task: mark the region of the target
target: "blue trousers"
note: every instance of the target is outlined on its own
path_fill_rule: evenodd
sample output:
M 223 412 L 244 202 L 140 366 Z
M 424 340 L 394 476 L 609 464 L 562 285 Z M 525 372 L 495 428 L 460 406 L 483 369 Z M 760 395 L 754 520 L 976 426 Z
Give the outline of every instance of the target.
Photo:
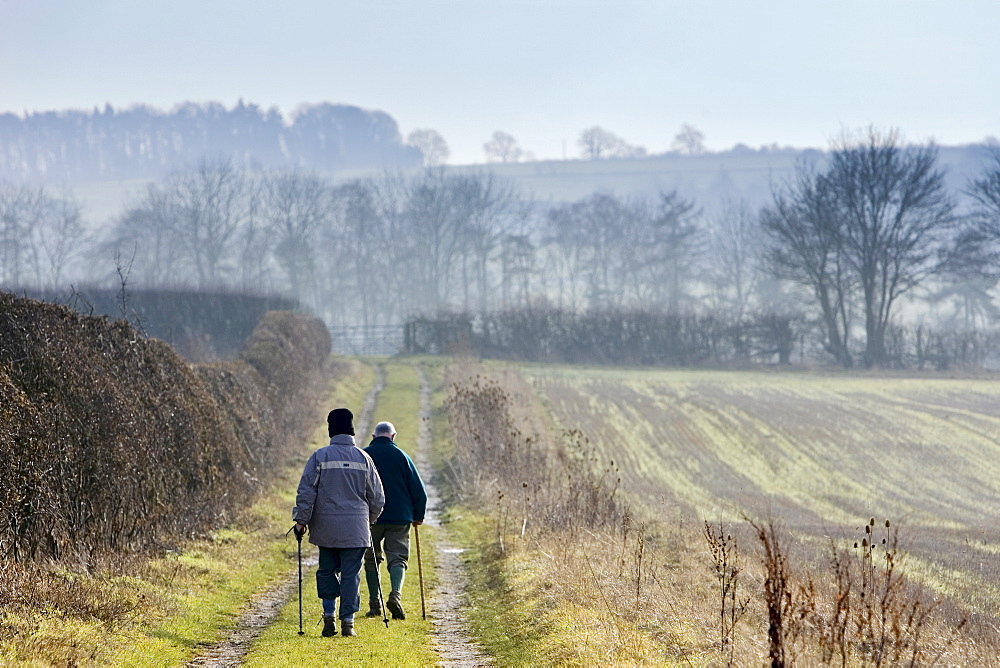
M 359 589 L 360 585 L 360 573 L 366 548 L 333 548 L 319 547 L 319 567 L 316 574 L 318 596 L 322 599 L 324 616 L 334 616 L 336 600 L 340 598 L 340 620 L 351 619 L 360 607 Z

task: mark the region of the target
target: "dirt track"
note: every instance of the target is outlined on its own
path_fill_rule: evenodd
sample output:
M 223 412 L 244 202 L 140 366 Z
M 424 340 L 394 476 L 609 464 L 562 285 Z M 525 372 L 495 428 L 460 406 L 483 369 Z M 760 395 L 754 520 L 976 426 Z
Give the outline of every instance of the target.
M 434 627 L 434 639 L 443 665 L 456 666 L 484 666 L 491 665 L 489 658 L 481 648 L 473 642 L 468 632 L 469 624 L 463 613 L 467 606 L 466 588 L 468 580 L 460 551 L 449 541 L 447 528 L 440 524 L 438 511 L 441 507 L 441 499 L 433 478 L 425 481 L 428 494 L 428 510 L 426 522 L 437 529 L 438 541 L 437 564 L 440 586 L 431 594 L 428 614 Z M 428 472 L 432 470 L 428 457 L 431 435 L 431 388 L 425 373 L 420 368 L 421 390 L 421 415 L 416 460 L 418 470 Z
M 269 589 L 255 596 L 241 614 L 235 626 L 224 640 L 208 646 L 196 657 L 189 662 L 186 666 L 200 666 L 223 667 L 239 666 L 254 640 L 259 636 L 262 631 L 274 621 L 296 592 L 298 572 L 296 568 L 278 581 Z M 374 411 L 377 397 L 384 387 L 384 373 L 382 367 L 378 365 L 375 385 L 366 396 L 363 408 L 356 420 L 356 432 L 360 434 L 366 433 Z M 317 558 L 313 556 L 303 560 L 303 567 L 317 565 Z
M 428 474 L 431 470 L 428 455 L 430 444 L 431 389 L 426 375 L 420 370 L 421 387 L 420 402 L 420 431 L 418 437 L 416 463 L 419 470 L 424 472 L 428 495 L 427 524 L 434 527 L 438 535 L 436 561 L 440 586 L 428 593 L 427 614 L 433 626 L 435 649 L 439 653 L 441 666 L 492 666 L 487 655 L 471 640 L 465 615 L 467 578 L 460 551 L 449 541 L 447 529 L 439 521 L 441 499 L 434 481 Z M 186 665 L 221 667 L 239 666 L 254 640 L 271 624 L 296 593 L 298 572 L 294 570 L 268 590 L 254 597 L 224 640 L 207 647 Z M 384 387 L 385 371 L 378 365 L 376 383 L 365 399 L 365 404 L 356 421 L 357 434 L 368 434 L 378 395 Z M 314 557 L 303 565 L 316 565 Z

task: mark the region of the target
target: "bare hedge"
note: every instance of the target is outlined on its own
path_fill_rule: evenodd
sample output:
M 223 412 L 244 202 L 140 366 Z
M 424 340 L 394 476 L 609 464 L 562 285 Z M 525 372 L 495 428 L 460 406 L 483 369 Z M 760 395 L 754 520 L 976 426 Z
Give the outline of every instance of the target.
M 435 319 L 417 318 L 405 323 L 404 348 L 410 353 L 472 352 L 488 358 L 551 362 L 689 366 L 745 360 L 776 361 L 789 364 L 795 340 L 795 330 L 799 323 L 792 316 L 762 315 L 736 320 L 710 315 L 681 315 L 635 310 L 599 310 L 582 313 L 552 308 L 526 308 L 473 316 L 469 314 L 446 314 Z
M 315 381 L 331 349 L 327 329 L 317 319 L 288 312 L 269 312 L 248 339 L 242 360 L 199 367 L 188 366 L 164 341 L 144 338 L 126 321 L 81 315 L 65 307 L 16 297 L 0 291 L 0 469 L 6 472 L 0 483 L 0 555 L 17 560 L 68 559 L 91 564 L 114 552 L 143 552 L 220 525 L 251 501 L 282 455 L 295 441 L 303 420 L 292 417 L 306 412 L 307 388 Z

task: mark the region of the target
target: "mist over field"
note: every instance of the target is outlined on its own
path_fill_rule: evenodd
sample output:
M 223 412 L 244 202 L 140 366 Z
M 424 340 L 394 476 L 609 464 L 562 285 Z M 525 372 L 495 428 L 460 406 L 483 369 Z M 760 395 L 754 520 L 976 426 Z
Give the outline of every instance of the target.
M 996 205 L 998 150 L 988 144 L 959 147 L 908 144 L 899 132 L 871 127 L 844 134 L 826 150 L 742 146 L 710 153 L 693 125 L 679 131 L 673 151 L 653 155 L 596 126 L 580 132 L 578 159 L 530 161 L 512 136 L 498 132 L 483 146 L 487 163 L 448 167 L 448 145 L 436 130 L 416 131 L 404 138 L 391 114 L 332 104 L 305 105 L 289 117 L 242 101 L 236 106 L 185 103 L 168 112 L 143 107 L 3 116 L 0 131 L 1 284 L 7 289 L 95 307 L 85 290 L 179 291 L 240 293 L 290 299 L 379 352 L 397 352 L 412 343 L 404 339 L 403 324 L 456 316 L 478 335 L 489 336 L 488 320 L 502 314 L 547 312 L 549 320 L 599 313 L 629 313 L 700 321 L 706 340 L 664 345 L 682 363 L 829 361 L 845 366 L 980 366 L 993 363 L 998 209 Z M 546 326 L 524 328 L 503 344 L 490 343 L 497 354 L 534 347 L 531 359 L 573 359 L 586 334 L 554 351 L 539 339 Z M 607 349 L 631 348 L 623 332 L 606 332 L 597 338 Z M 445 333 L 443 339 L 418 345 L 442 350 L 457 333 Z M 641 363 L 656 356 L 640 350 L 621 362 Z

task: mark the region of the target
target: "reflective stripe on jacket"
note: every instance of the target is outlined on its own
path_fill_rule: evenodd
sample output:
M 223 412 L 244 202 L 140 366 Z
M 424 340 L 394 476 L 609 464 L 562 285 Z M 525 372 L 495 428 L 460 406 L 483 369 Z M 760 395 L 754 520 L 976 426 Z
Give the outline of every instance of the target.
M 382 510 L 385 501 L 381 479 L 371 458 L 356 446 L 353 437 L 347 434 L 334 436 L 329 445 L 314 452 L 306 463 L 298 488 L 293 515 L 294 521 L 309 525 L 309 543 L 324 547 L 339 548 L 370 546 L 370 525 L 374 524 Z

